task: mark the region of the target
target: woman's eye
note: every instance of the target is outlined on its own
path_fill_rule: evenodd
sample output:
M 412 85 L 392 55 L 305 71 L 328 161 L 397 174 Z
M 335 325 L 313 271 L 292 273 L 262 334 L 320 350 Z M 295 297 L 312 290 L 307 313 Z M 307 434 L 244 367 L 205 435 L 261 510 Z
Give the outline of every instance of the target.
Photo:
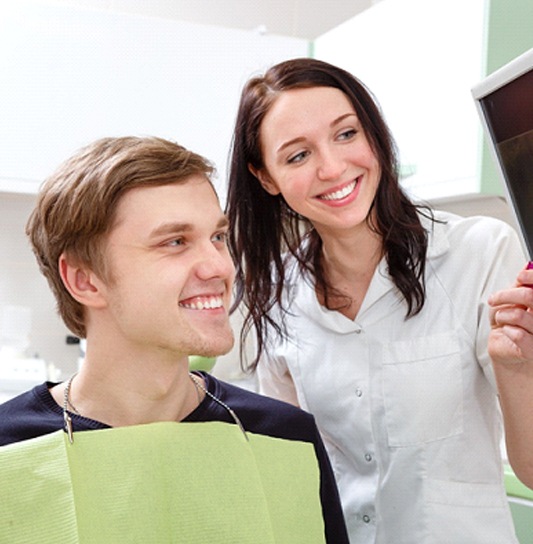
M 354 137 L 357 132 L 355 129 L 349 129 L 344 131 L 339 134 L 338 138 L 342 140 L 348 140 Z
M 290 164 L 292 164 L 300 162 L 305 158 L 308 156 L 309 152 L 305 151 L 302 151 L 290 157 L 287 162 Z

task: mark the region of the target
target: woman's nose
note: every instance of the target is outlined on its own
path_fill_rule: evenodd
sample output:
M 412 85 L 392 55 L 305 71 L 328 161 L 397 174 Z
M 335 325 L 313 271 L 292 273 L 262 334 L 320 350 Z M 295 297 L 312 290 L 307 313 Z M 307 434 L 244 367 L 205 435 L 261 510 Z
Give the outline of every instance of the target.
M 319 179 L 327 181 L 340 178 L 346 169 L 346 162 L 338 150 L 328 148 L 320 151 L 317 171 L 317 175 Z

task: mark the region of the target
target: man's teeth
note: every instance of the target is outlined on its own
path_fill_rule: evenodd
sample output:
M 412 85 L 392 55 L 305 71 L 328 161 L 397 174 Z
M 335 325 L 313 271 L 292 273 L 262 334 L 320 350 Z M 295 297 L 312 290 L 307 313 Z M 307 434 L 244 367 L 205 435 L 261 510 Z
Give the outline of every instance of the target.
M 354 190 L 357 183 L 358 182 L 354 181 L 340 190 L 331 193 L 325 194 L 319 197 L 320 199 L 329 200 L 339 200 L 347 196 Z
M 210 309 L 214 309 L 219 308 L 223 306 L 223 301 L 221 297 L 206 297 L 189 302 L 184 302 L 180 303 L 181 306 L 188 309 L 199 310 Z

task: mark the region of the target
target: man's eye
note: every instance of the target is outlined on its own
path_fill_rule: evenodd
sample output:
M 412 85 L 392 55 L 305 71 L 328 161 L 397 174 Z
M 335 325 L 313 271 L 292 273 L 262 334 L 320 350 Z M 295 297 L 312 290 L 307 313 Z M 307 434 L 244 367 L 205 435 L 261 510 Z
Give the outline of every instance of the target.
M 216 234 L 215 234 L 212 239 L 215 242 L 220 242 L 225 243 L 227 242 L 228 234 L 227 232 L 221 232 Z
M 168 246 L 175 247 L 184 245 L 184 240 L 181 238 L 176 238 L 178 239 L 174 239 L 168 242 L 167 243 Z

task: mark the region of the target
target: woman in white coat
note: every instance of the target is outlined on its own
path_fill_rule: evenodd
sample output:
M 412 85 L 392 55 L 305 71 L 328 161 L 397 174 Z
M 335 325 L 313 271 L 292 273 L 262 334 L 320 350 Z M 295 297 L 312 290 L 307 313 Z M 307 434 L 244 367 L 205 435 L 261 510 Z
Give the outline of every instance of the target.
M 335 469 L 351 542 L 389 544 L 508 544 L 516 542 L 503 484 L 500 451 L 501 428 L 493 374 L 486 346 L 490 329 L 487 302 L 489 294 L 509 284 L 524 258 L 515 231 L 501 222 L 486 218 L 464 218 L 437 212 L 411 202 L 399 185 L 394 143 L 378 107 L 365 87 L 352 75 L 330 64 L 307 58 L 287 61 L 248 81 L 242 93 L 233 142 L 227 211 L 231 225 L 230 246 L 238 268 L 236 305 L 243 304 L 247 312 L 243 334 L 254 328 L 259 352 L 251 367 L 257 367 L 263 393 L 297 404 L 315 415 Z

